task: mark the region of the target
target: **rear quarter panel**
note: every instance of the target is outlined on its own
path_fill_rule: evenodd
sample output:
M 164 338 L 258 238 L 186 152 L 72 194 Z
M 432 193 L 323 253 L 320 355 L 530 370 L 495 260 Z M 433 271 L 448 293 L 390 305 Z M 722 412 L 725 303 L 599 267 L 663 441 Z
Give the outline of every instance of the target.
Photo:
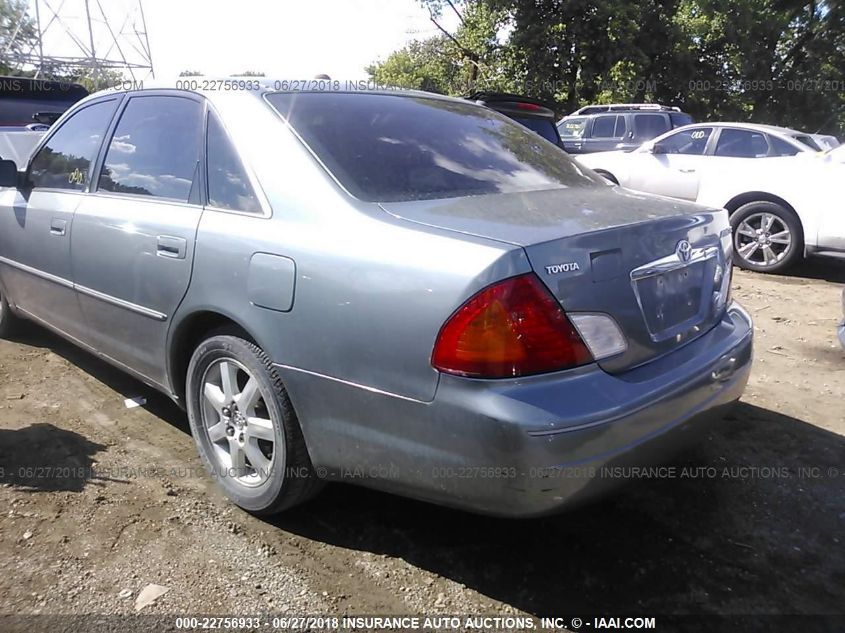
M 272 218 L 205 210 L 198 231 L 194 271 L 189 291 L 177 315 L 176 324 L 200 311 L 215 311 L 230 317 L 248 331 L 276 364 L 421 401 L 430 401 L 434 397 L 439 375 L 429 364 L 434 342 L 442 324 L 468 297 L 494 281 L 531 270 L 524 251 L 516 246 L 417 225 L 392 217 L 375 204 L 359 202 L 346 195 L 276 115 L 259 98 L 245 104 L 240 100 L 214 102 L 246 163 L 259 179 L 272 209 Z M 295 273 L 292 307 L 286 311 L 258 307 L 249 301 L 250 263 L 256 252 L 291 259 Z M 279 289 L 289 288 L 289 279 L 279 279 Z

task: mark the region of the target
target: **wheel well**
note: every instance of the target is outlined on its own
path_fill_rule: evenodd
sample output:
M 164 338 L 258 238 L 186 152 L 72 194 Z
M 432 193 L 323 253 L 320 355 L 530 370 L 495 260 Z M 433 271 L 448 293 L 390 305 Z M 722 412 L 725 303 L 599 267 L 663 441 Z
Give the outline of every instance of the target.
M 226 332 L 238 335 L 255 344 L 255 340 L 248 331 L 231 318 L 213 311 L 204 311 L 193 314 L 182 321 L 178 326 L 173 336 L 170 348 L 169 369 L 171 384 L 175 394 L 183 404 L 184 402 L 187 373 L 189 362 L 194 351 L 200 343 L 214 333 Z
M 760 202 L 762 201 L 775 203 L 780 205 L 797 215 L 794 208 L 787 202 L 783 199 L 773 194 L 765 192 L 747 192 L 734 197 L 723 207 L 731 214 L 744 205 L 753 202 Z

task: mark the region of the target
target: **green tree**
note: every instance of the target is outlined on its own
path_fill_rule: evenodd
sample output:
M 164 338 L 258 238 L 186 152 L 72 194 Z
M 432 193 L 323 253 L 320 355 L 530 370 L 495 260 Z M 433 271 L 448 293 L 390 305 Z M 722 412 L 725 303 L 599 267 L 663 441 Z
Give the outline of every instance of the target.
M 422 5 L 428 9 L 431 21 L 440 34 L 425 40 L 412 42 L 383 61 L 376 62 L 366 69 L 376 83 L 427 90 L 447 94 L 467 94 L 477 89 L 503 87 L 509 83 L 508 75 L 504 70 L 507 66 L 505 51 L 498 36 L 507 19 L 507 13 L 482 0 L 420 0 Z M 443 26 L 443 11 L 450 11 L 457 17 L 458 27 L 452 33 Z
M 27 53 L 36 48 L 37 44 L 37 34 L 34 22 L 27 13 L 27 3 L 22 0 L 0 0 L 0 74 L 12 74 L 18 70 L 19 65 L 16 61 L 18 55 Z
M 843 134 L 845 124 L 845 3 L 835 0 L 643 0 L 421 0 L 440 32 L 439 36 L 411 44 L 368 69 L 376 81 L 460 95 L 475 87 L 509 90 L 555 102 L 562 115 L 588 103 L 653 101 L 680 106 L 701 120 L 747 120 Z M 453 34 L 441 26 L 446 12 L 457 14 L 459 26 Z

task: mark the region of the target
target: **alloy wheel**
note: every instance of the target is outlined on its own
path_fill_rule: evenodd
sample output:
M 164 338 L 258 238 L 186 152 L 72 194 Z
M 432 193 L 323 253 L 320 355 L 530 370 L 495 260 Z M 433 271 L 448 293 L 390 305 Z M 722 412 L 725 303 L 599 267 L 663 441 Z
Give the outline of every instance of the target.
M 735 250 L 742 259 L 751 264 L 761 267 L 771 267 L 782 261 L 788 254 L 792 245 L 793 237 L 791 232 L 785 221 L 775 214 L 767 212 L 753 213 L 740 223 L 735 232 Z
M 215 361 L 208 367 L 201 382 L 203 392 L 201 399 L 202 428 L 207 435 L 215 457 L 224 474 L 241 484 L 250 487 L 259 486 L 267 481 L 279 460 L 284 461 L 284 448 L 278 445 L 274 422 L 266 404 L 268 395 L 263 392 L 258 380 L 240 363 L 230 358 L 223 358 Z

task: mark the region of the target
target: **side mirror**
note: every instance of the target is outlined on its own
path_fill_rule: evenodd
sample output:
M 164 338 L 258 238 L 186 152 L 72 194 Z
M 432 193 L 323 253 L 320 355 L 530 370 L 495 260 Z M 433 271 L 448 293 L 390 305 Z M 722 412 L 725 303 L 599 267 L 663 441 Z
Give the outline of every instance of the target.
M 667 147 L 659 143 L 655 143 L 652 148 L 652 153 L 656 155 L 659 154 L 668 154 L 669 152 Z
M 17 166 L 15 162 L 11 160 L 0 160 L 0 187 L 17 187 L 19 183 L 19 175 Z

